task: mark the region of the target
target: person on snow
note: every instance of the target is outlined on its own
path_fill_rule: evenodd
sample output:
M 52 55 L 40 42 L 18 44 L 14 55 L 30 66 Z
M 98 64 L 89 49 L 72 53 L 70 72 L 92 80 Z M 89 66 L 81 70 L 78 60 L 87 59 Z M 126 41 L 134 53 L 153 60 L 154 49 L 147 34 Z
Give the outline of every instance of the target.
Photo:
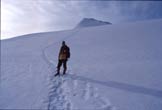
M 66 45 L 65 41 L 62 41 L 62 46 L 61 46 L 58 58 L 57 72 L 55 75 L 56 76 L 60 74 L 60 69 L 63 63 L 63 69 L 64 67 L 63 74 L 67 73 L 66 72 L 67 68 L 67 62 L 69 57 L 70 59 L 70 48 Z

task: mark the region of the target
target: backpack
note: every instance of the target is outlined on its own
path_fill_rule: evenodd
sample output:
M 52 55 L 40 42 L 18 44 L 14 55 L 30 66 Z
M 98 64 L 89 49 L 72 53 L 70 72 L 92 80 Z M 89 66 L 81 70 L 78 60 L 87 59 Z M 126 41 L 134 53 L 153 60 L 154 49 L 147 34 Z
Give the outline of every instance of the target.
M 65 59 L 70 58 L 70 50 L 68 46 L 65 46 L 61 48 L 60 55 L 60 59 Z

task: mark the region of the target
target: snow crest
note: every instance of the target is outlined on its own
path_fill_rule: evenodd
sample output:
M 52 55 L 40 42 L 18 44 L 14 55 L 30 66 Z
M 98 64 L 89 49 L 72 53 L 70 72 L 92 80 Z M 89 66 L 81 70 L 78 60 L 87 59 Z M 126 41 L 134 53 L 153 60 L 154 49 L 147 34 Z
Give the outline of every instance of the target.
M 105 25 L 109 25 L 112 23 L 108 22 L 97 20 L 93 18 L 84 18 L 84 19 L 79 22 L 81 23 L 77 23 L 79 24 L 75 27 L 78 28 L 88 27 L 97 26 Z

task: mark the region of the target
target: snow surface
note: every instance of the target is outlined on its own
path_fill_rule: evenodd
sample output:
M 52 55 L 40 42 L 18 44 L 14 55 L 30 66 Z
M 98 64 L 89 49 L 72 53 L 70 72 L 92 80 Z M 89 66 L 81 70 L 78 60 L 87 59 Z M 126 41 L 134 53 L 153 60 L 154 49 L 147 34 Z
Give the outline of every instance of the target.
M 162 63 L 162 19 L 158 20 L 154 20 L 141 22 L 122 24 L 98 26 L 97 27 L 77 28 L 72 30 L 53 32 L 31 34 L 6 40 L 1 40 L 1 71 L 0 94 L 0 109 L 27 109 L 70 110 L 149 110 L 162 110 L 162 69 L 161 71 Z M 62 40 L 65 40 L 71 49 L 71 57 L 68 62 L 68 68 L 67 75 L 58 77 L 54 77 L 57 63 L 58 54 Z

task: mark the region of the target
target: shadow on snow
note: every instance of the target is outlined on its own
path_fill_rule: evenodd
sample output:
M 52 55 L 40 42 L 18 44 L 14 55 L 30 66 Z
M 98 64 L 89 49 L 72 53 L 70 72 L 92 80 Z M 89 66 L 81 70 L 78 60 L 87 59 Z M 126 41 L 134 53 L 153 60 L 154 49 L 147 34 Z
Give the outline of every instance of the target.
M 162 92 L 161 90 L 157 90 L 153 89 L 140 86 L 132 85 L 124 83 L 113 81 L 107 80 L 109 81 L 103 82 L 105 81 L 100 81 L 89 78 L 83 77 L 83 76 L 68 74 L 67 76 L 72 79 L 76 80 L 87 81 L 87 82 L 99 84 L 105 86 L 114 88 L 127 91 L 137 93 L 148 95 L 154 96 L 157 97 L 162 98 Z

